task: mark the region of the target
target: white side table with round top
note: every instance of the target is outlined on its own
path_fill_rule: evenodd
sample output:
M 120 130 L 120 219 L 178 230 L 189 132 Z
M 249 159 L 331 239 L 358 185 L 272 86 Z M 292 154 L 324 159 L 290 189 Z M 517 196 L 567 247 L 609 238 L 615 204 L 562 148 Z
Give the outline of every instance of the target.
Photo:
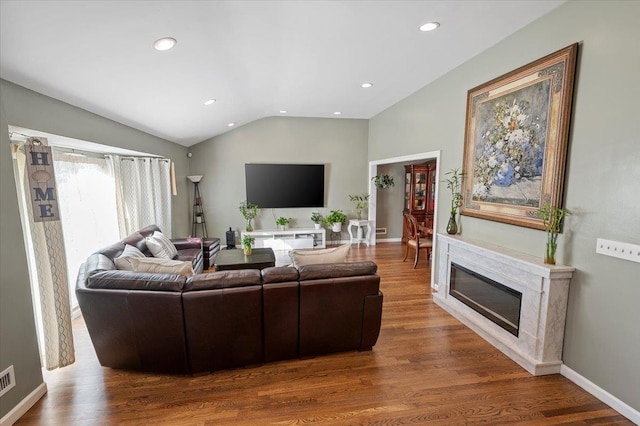
M 366 242 L 367 246 L 369 246 L 371 229 L 371 220 L 365 220 L 353 219 L 349 221 L 348 228 L 348 232 L 350 236 L 350 243 L 353 243 L 354 239 L 352 228 L 354 225 L 357 229 L 357 236 L 355 239 L 357 242 L 359 248 L 361 242 Z M 366 226 L 366 236 L 364 233 L 362 228 Z

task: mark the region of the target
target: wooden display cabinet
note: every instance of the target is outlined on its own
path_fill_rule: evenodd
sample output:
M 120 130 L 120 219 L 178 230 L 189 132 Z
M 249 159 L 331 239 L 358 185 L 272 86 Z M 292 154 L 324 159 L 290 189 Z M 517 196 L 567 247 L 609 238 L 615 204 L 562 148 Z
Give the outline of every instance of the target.
M 405 203 L 403 213 L 407 213 L 412 215 L 416 218 L 418 225 L 426 227 L 433 233 L 433 220 L 435 205 L 435 190 L 436 184 L 435 180 L 436 164 L 435 160 L 423 164 L 405 165 L 405 178 L 404 182 L 405 188 Z M 403 243 L 407 238 L 408 231 L 403 224 Z

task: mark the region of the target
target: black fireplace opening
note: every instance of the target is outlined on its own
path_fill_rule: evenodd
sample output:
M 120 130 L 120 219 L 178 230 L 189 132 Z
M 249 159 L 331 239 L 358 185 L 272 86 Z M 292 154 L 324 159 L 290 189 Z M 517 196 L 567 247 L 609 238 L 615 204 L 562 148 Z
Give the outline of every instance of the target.
M 452 262 L 451 266 L 450 285 L 449 294 L 453 297 L 498 325 L 513 335 L 518 336 L 520 316 L 522 293 L 505 286 L 478 273 Z

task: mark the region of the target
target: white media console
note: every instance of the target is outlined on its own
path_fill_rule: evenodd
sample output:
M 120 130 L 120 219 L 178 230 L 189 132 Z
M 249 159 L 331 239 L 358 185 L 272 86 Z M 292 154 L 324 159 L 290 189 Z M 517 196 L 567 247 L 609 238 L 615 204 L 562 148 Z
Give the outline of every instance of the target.
M 249 235 L 255 238 L 254 248 L 271 248 L 275 250 L 326 248 L 326 230 L 323 228 L 319 229 L 311 228 L 292 228 L 283 230 L 269 229 L 256 230 L 249 232 L 245 231 L 241 233 L 241 237 Z

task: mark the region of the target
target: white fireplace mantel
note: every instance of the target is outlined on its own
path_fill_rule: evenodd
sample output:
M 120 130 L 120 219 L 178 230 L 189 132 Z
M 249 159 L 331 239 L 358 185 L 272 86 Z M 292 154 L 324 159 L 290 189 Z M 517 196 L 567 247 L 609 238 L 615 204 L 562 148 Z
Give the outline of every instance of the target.
M 554 374 L 560 372 L 569 285 L 575 267 L 544 264 L 540 258 L 481 241 L 477 241 L 462 237 L 438 234 L 438 252 L 439 256 L 438 291 L 433 296 L 433 301 L 534 375 Z M 449 294 L 451 261 L 517 291 L 522 293 L 519 334 L 515 336 L 459 301 Z

